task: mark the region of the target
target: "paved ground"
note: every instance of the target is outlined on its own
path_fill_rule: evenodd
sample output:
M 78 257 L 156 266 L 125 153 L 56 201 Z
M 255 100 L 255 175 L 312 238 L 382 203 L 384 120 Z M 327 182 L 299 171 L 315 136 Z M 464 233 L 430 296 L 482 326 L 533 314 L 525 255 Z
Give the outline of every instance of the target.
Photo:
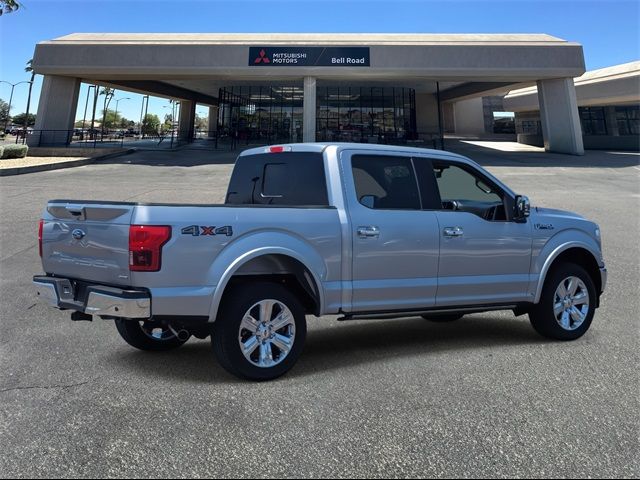
M 193 340 L 177 352 L 154 354 L 138 352 L 123 343 L 111 322 L 71 323 L 67 314 L 36 305 L 29 287 L 32 274 L 41 272 L 36 245 L 37 220 L 46 200 L 53 197 L 115 200 L 219 202 L 223 197 L 233 155 L 214 155 L 205 151 L 143 152 L 95 165 L 0 179 L 2 314 L 0 352 L 0 477 L 84 476 L 251 476 L 466 477 L 491 476 L 635 477 L 639 476 L 639 348 L 640 169 L 637 156 L 591 152 L 585 157 L 550 156 L 533 152 L 509 153 L 464 143 L 455 148 L 470 151 L 517 191 L 528 194 L 534 204 L 577 211 L 601 223 L 611 281 L 591 331 L 581 340 L 568 344 L 543 340 L 532 331 L 527 319 L 501 313 L 471 315 L 454 324 L 433 324 L 420 319 L 338 323 L 333 318 L 311 319 L 306 350 L 295 369 L 279 381 L 259 385 L 235 380 L 216 364 L 208 342 Z

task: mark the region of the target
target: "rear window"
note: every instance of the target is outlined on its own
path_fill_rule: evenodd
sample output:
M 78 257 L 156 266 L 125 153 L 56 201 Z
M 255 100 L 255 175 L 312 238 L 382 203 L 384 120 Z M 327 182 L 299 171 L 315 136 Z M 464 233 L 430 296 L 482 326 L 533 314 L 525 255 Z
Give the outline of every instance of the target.
M 295 206 L 328 206 L 328 198 L 323 159 L 322 153 L 298 152 L 285 152 L 281 153 L 269 153 L 238 157 L 230 182 L 225 203 L 233 205 L 249 205 L 253 204 Z

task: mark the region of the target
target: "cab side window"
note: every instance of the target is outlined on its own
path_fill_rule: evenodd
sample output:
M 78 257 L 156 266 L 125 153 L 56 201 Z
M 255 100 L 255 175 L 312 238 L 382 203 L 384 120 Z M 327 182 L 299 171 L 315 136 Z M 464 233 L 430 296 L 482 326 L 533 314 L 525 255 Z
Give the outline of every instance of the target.
M 446 210 L 463 211 L 475 214 L 486 220 L 506 220 L 503 198 L 503 193 L 479 175 L 475 174 L 468 170 L 452 163 L 442 162 L 434 162 L 434 171 L 442 203 L 442 208 Z
M 388 209 L 421 210 L 421 205 L 417 182 L 411 159 L 407 157 L 379 156 L 371 155 L 355 155 L 352 159 L 352 168 L 357 198 L 362 205 L 372 209 Z

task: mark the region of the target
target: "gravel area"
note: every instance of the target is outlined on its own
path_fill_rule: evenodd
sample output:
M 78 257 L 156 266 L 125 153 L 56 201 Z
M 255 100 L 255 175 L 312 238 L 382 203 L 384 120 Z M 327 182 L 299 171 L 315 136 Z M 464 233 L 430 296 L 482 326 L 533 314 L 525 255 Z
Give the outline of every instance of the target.
M 24 158 L 12 159 L 4 159 L 0 160 L 0 169 L 14 168 L 18 168 L 50 164 L 67 162 L 86 159 L 91 157 L 32 157 L 28 156 Z

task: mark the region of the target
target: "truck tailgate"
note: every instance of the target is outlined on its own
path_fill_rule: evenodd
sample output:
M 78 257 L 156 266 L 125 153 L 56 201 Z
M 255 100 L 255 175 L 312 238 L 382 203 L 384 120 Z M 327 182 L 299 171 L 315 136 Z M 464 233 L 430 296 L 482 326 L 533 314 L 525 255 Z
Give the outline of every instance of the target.
M 135 205 L 104 202 L 60 201 L 50 201 L 43 217 L 42 246 L 42 259 L 45 272 L 60 276 L 116 285 L 126 285 L 130 284 L 129 273 L 129 227 Z

